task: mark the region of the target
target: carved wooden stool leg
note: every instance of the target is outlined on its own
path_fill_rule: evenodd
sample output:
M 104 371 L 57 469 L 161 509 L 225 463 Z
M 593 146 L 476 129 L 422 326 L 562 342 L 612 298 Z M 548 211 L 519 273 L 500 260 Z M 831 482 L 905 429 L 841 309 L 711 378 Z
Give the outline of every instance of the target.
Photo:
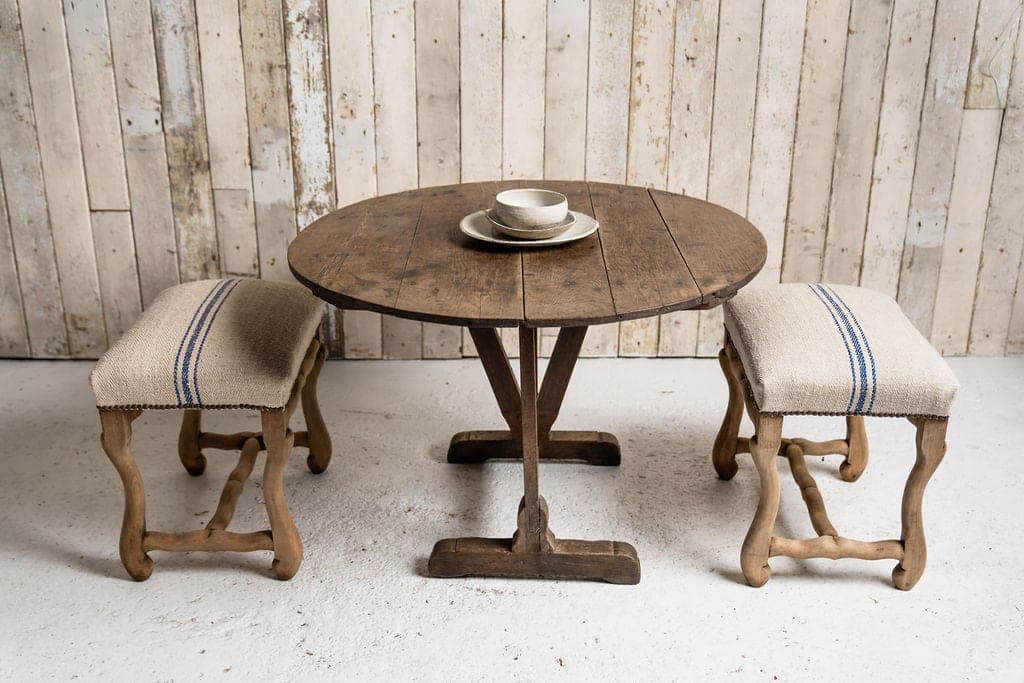
M 724 480 L 731 480 L 738 470 L 736 462 L 737 440 L 743 413 L 744 402 L 743 391 L 740 380 L 734 374 L 728 352 L 729 346 L 721 350 L 719 354 L 719 362 L 728 384 L 729 396 L 725 415 L 713 447 L 713 464 L 719 477 Z
M 301 540 L 286 503 L 283 486 L 283 473 L 294 443 L 294 435 L 288 428 L 288 410 L 266 410 L 261 413 L 263 436 L 267 451 L 263 483 L 266 508 L 271 527 L 275 557 L 272 565 L 276 577 L 282 580 L 290 579 L 297 571 L 301 563 L 303 553 Z
M 146 531 L 144 486 L 131 449 L 131 422 L 142 412 L 135 410 L 119 411 L 100 411 L 102 430 L 101 442 L 105 451 L 120 476 L 124 487 L 125 505 L 119 546 L 122 562 L 131 577 L 139 582 L 146 579 L 152 574 L 153 562 L 145 552 L 143 545 Z
M 780 494 L 777 459 L 781 442 L 782 417 L 760 415 L 757 420 L 755 437 L 750 440 L 751 453 L 760 478 L 761 490 L 757 510 L 741 549 L 741 567 L 747 582 L 754 587 L 760 587 L 767 582 L 771 574 L 768 563 L 774 526 L 779 506 Z
M 307 459 L 307 465 L 310 471 L 315 474 L 323 473 L 329 465 L 332 455 L 332 446 L 331 439 L 320 410 L 317 394 L 317 385 L 320 372 L 326 359 L 327 352 L 325 346 L 321 345 L 318 350 L 315 362 L 303 386 L 301 394 L 301 404 L 307 427 L 307 434 L 309 453 Z
M 892 578 L 895 586 L 902 590 L 909 590 L 915 585 L 922 575 L 926 565 L 927 553 L 921 510 L 925 487 L 944 456 L 946 449 L 945 436 L 947 420 L 912 420 L 917 427 L 916 443 L 917 447 L 916 461 L 907 481 L 902 502 L 902 540 L 904 547 L 904 559 L 893 569 Z
M 201 410 L 188 409 L 184 411 L 178 442 L 178 448 L 179 458 L 188 473 L 193 476 L 199 476 L 204 473 L 207 461 L 200 448 L 201 419 Z
M 869 449 L 863 416 L 856 416 L 852 415 L 846 417 L 848 451 L 846 458 L 840 467 L 840 476 L 844 481 L 853 482 L 859 478 L 867 466 Z

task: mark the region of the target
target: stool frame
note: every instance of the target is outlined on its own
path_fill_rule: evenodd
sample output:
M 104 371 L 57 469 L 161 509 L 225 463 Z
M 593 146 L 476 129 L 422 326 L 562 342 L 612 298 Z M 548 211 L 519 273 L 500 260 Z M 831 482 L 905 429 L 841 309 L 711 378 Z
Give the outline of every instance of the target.
M 316 475 L 328 468 L 332 453 L 331 440 L 320 411 L 316 390 L 317 381 L 326 357 L 326 350 L 318 336 L 311 341 L 284 409 L 261 409 L 261 431 L 226 434 L 203 432 L 201 428 L 201 409 L 185 409 L 178 441 L 178 457 L 190 476 L 203 475 L 207 462 L 202 449 L 239 450 L 240 456 L 224 487 L 216 510 L 204 529 L 181 533 L 169 533 L 147 530 L 144 485 L 131 448 L 132 422 L 143 413 L 143 409 L 101 409 L 102 445 L 124 484 L 125 504 L 119 547 L 121 560 L 130 576 L 137 581 L 147 580 L 152 572 L 154 563 L 147 553 L 151 550 L 176 551 L 240 551 L 273 550 L 272 570 L 277 579 L 286 580 L 294 576 L 302 561 L 303 551 L 301 540 L 286 503 L 283 486 L 283 473 L 293 446 L 308 447 L 307 467 Z M 261 450 L 267 453 L 263 479 L 263 490 L 270 529 L 246 533 L 228 531 L 239 497 Z M 292 432 L 287 425 L 300 401 L 307 426 L 307 431 Z
M 869 560 L 893 559 L 899 561 L 892 573 L 893 585 L 902 590 L 912 589 L 924 572 L 927 555 L 921 508 L 926 485 L 945 454 L 946 417 L 906 417 L 916 428 L 917 457 L 905 487 L 902 503 L 902 532 L 900 540 L 863 541 L 844 538 L 836 530 L 829 519 L 821 494 L 805 463 L 805 455 L 845 455 L 845 460 L 840 468 L 841 477 L 848 482 L 856 481 L 864 471 L 868 458 L 868 444 L 862 415 L 846 415 L 847 435 L 845 439 L 817 442 L 782 437 L 783 415 L 760 413 L 740 358 L 727 333 L 725 346 L 718 356 L 729 387 L 729 403 L 713 449 L 713 464 L 720 479 L 730 480 L 737 473 L 736 454 L 751 453 L 761 484 L 759 504 L 741 550 L 742 573 L 751 586 L 760 587 L 771 577 L 769 557 L 786 556 L 799 559 L 816 558 L 853 558 Z M 784 456 L 799 487 L 817 538 L 793 539 L 773 535 L 780 499 L 780 487 L 776 460 Z M 749 439 L 738 436 L 744 405 L 755 426 L 755 436 Z

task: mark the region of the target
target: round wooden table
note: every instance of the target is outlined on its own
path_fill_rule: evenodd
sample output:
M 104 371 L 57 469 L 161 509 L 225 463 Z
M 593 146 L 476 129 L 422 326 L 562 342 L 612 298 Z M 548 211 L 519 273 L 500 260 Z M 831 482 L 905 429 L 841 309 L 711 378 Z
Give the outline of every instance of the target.
M 557 540 L 548 528 L 548 508 L 538 489 L 538 460 L 578 460 L 601 465 L 619 465 L 620 453 L 616 437 L 602 432 L 552 431 L 588 325 L 647 317 L 678 310 L 711 308 L 720 304 L 753 278 L 766 260 L 766 241 L 747 220 L 717 205 L 671 193 L 630 186 L 588 182 L 515 181 L 475 183 L 419 189 L 365 200 L 326 215 L 304 230 L 292 243 L 287 254 L 292 273 L 317 296 L 341 308 L 371 310 L 400 317 L 469 327 L 508 430 L 460 432 L 453 437 L 448 454 L 449 463 L 477 463 L 491 458 L 522 459 L 525 491 L 519 507 L 517 531 L 512 539 L 457 538 L 438 541 L 429 560 L 429 573 L 440 578 L 470 575 L 594 579 L 617 583 L 638 583 L 641 570 L 635 549 L 625 542 Z M 521 249 L 489 246 L 462 235 L 457 225 L 463 216 L 491 205 L 496 192 L 513 187 L 542 187 L 566 193 L 570 208 L 595 216 L 601 225 L 597 233 L 577 242 L 555 248 Z M 537 378 L 537 330 L 540 326 L 561 328 L 542 383 Z M 521 388 L 517 382 L 496 330 L 500 327 L 519 327 Z

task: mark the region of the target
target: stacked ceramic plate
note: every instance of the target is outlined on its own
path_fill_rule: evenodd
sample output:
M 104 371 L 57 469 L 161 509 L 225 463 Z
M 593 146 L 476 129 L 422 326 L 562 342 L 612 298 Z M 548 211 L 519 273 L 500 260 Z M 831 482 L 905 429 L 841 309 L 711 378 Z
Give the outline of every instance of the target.
M 487 242 L 520 247 L 535 247 L 562 244 L 587 237 L 597 230 L 598 224 L 595 219 L 585 214 L 569 210 L 566 195 L 553 191 L 538 189 L 513 189 L 496 194 L 493 208 L 476 212 L 462 219 L 460 229 L 466 235 Z

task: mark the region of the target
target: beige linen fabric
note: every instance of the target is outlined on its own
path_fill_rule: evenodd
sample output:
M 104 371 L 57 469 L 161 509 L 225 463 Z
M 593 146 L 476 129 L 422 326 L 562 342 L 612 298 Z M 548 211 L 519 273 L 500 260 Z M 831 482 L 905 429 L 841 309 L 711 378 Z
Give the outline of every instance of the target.
M 852 286 L 790 283 L 746 288 L 725 305 L 725 323 L 733 343 L 739 353 L 759 409 L 768 414 L 848 414 L 947 417 L 959 385 L 947 363 L 911 323 L 893 299 L 879 292 Z
M 321 320 L 322 303 L 298 284 L 249 279 L 227 279 L 192 282 L 166 289 L 97 363 L 89 379 L 99 408 L 230 408 L 282 408 L 287 401 L 304 356 Z

